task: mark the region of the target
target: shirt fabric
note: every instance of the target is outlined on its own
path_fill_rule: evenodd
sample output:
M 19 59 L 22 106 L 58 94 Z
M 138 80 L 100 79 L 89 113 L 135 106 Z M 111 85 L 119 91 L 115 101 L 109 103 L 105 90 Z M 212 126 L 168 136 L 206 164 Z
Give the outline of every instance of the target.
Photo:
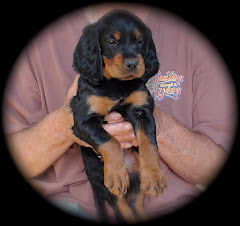
M 143 21 L 152 31 L 160 64 L 160 70 L 147 84 L 152 93 L 156 105 L 190 130 L 198 133 L 205 134 L 217 144 L 221 145 L 226 152 L 230 151 L 234 135 L 236 116 L 236 99 L 233 84 L 226 67 L 216 51 L 201 34 L 184 21 L 162 10 L 148 7 L 137 6 L 128 9 L 144 20 Z M 84 27 L 93 21 L 95 11 L 90 8 L 84 8 L 76 11 L 61 18 L 47 27 L 34 38 L 22 52 L 12 70 L 5 91 L 3 110 L 4 116 L 4 128 L 6 136 L 30 127 L 63 105 L 67 92 L 77 74 L 72 67 L 73 52 Z M 96 213 L 91 186 L 85 173 L 79 145 L 74 143 L 56 162 L 40 175 L 28 181 L 29 183 L 47 199 L 58 199 L 76 203 L 95 218 Z M 161 158 L 161 166 L 168 184 L 164 194 L 157 198 L 149 195 L 145 197 L 145 209 L 150 216 L 155 217 L 172 211 L 193 199 L 200 193 L 195 185 L 187 182 L 172 171 Z M 110 214 L 112 210 L 108 207 Z

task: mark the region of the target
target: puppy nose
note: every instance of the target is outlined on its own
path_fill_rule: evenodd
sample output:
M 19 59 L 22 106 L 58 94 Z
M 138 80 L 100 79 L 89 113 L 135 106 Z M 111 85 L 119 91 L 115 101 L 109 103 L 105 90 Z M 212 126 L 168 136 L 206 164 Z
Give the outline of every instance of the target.
M 138 60 L 134 60 L 130 59 L 132 60 L 125 60 L 124 65 L 127 70 L 132 71 L 136 70 L 138 66 L 138 62 L 139 64 Z

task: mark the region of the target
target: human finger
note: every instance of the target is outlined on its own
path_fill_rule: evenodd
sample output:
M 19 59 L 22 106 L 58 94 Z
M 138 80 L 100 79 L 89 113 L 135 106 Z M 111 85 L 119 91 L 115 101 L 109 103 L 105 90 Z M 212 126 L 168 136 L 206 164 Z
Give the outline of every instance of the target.
M 130 142 L 131 141 L 124 142 L 120 142 L 121 148 L 121 149 L 125 149 L 130 148 L 133 146 L 137 147 L 138 145 L 137 140 L 134 139 L 134 140 Z
M 110 123 L 104 124 L 102 125 L 105 131 L 106 131 L 113 136 L 114 136 L 118 135 L 117 136 L 129 134 L 131 132 L 133 132 L 133 128 L 130 122 L 125 121 L 121 122 L 115 123 Z
M 80 75 L 81 74 L 77 74 L 70 88 L 69 89 L 67 96 L 70 98 L 73 96 L 75 96 L 77 93 L 78 86 L 78 82 Z
M 132 143 L 136 138 L 134 132 L 132 132 L 125 135 L 123 135 L 117 136 L 119 135 L 114 136 L 120 143 L 131 142 Z
M 105 116 L 104 121 L 106 121 L 108 123 L 112 123 L 123 122 L 124 120 L 124 119 L 120 113 L 114 111 L 110 113 Z

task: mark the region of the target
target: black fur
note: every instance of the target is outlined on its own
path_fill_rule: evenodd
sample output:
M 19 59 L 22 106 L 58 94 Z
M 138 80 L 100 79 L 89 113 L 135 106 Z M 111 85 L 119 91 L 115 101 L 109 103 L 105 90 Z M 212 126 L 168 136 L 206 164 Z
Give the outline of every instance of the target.
M 125 119 L 133 124 L 136 133 L 141 128 L 149 138 L 152 144 L 156 146 L 155 123 L 153 116 L 154 102 L 145 85 L 149 78 L 155 75 L 158 71 L 159 65 L 150 29 L 136 16 L 126 11 L 118 10 L 109 13 L 100 19 L 99 21 L 84 28 L 83 33 L 75 49 L 73 59 L 73 67 L 80 76 L 77 95 L 72 98 L 70 105 L 73 113 L 74 119 L 73 133 L 82 140 L 90 144 L 97 152 L 100 145 L 109 141 L 111 137 L 102 127 L 104 116 L 93 112 L 89 113 L 90 106 L 86 103 L 89 96 L 94 95 L 102 97 L 108 97 L 112 100 L 120 101 L 108 112 L 115 111 L 120 113 Z M 108 217 L 105 212 L 104 205 L 104 199 L 114 208 L 118 219 L 123 220 L 117 209 L 116 204 L 117 197 L 110 192 L 104 185 L 104 178 L 103 171 L 104 163 L 90 148 L 82 147 L 82 154 L 87 176 L 93 188 L 95 202 L 97 210 L 103 221 L 107 221 Z M 145 72 L 142 78 L 123 81 L 115 78 L 108 79 L 103 74 L 103 56 L 110 59 L 117 54 L 121 54 L 124 58 L 132 58 L 139 54 L 144 58 Z M 139 172 L 130 175 L 130 186 L 125 197 L 130 207 L 134 201 L 134 195 L 140 192 L 140 185 Z M 147 93 L 147 103 L 143 106 L 137 107 L 130 104 L 121 104 L 132 92 L 141 90 Z M 121 31 L 121 35 L 122 43 L 108 45 L 107 41 L 115 30 Z M 131 35 L 134 29 L 138 29 L 142 35 L 141 40 L 137 42 Z

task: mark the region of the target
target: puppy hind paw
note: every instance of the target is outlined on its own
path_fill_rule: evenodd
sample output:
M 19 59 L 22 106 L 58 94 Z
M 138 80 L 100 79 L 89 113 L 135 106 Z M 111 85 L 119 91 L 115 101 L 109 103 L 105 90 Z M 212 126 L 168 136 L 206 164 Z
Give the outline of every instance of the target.
M 117 196 L 122 196 L 126 194 L 130 183 L 129 181 L 129 177 L 127 169 L 125 165 L 123 164 L 118 164 L 114 166 L 116 167 L 106 167 L 108 168 L 104 170 L 104 185 L 107 187 L 110 192 Z

